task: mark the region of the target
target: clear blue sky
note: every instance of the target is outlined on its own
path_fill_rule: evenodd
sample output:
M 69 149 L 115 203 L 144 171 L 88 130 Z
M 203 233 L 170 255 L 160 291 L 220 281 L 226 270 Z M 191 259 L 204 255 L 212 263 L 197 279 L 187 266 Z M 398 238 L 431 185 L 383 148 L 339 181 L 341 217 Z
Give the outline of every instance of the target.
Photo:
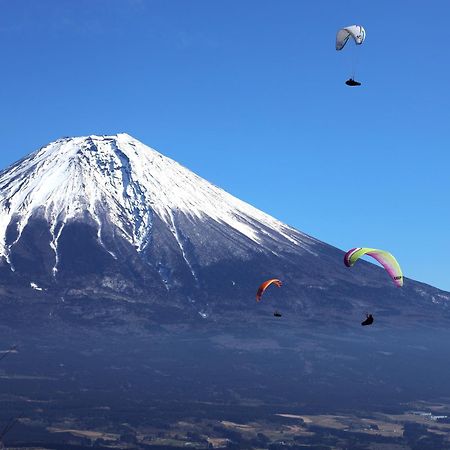
M 449 131 L 450 118 L 449 1 L 380 1 L 221 0 L 0 0 L 0 123 L 1 135 L 0 168 L 43 145 L 62 136 L 127 132 L 233 194 L 301 230 L 338 247 L 371 246 L 391 250 L 401 262 L 406 275 L 450 291 L 450 162 Z M 364 46 L 337 53 L 333 47 L 337 28 L 355 23 L 364 25 L 368 34 Z M 363 83 L 362 88 L 349 88 L 343 84 L 351 73 L 351 50 L 358 50 L 358 77 Z

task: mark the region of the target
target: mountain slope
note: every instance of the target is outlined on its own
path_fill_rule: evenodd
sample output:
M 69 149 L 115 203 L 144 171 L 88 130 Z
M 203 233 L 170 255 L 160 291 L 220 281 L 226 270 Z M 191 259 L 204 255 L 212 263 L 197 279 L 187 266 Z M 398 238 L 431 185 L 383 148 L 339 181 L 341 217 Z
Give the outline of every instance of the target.
M 361 309 L 372 302 L 394 315 L 398 313 L 398 307 L 407 302 L 426 309 L 431 304 L 446 309 L 448 294 L 412 282 L 403 290 L 395 289 L 382 269 L 364 262 L 348 270 L 342 263 L 342 252 L 294 229 L 234 197 L 125 133 L 114 136 L 95 136 L 61 139 L 42 148 L 0 173 L 0 272 L 6 286 L 22 286 L 21 296 L 37 295 L 36 289 L 30 290 L 31 282 L 53 294 L 89 298 L 115 298 L 167 307 L 186 308 L 205 317 L 227 311 L 252 310 L 255 287 L 266 277 L 277 276 L 286 282 L 282 294 L 269 293 L 274 298 L 283 298 L 283 306 L 304 315 L 321 315 L 324 310 L 360 314 Z
M 229 447 L 270 448 L 319 444 L 320 448 L 345 448 L 359 443 L 401 447 L 409 438 L 401 438 L 401 413 L 409 423 L 412 409 L 421 411 L 429 400 L 442 415 L 449 389 L 446 375 L 450 367 L 445 345 L 448 339 L 450 294 L 406 278 L 403 289 L 397 288 L 382 268 L 361 260 L 351 269 L 343 264 L 344 252 L 295 230 L 221 190 L 171 160 L 125 134 L 61 139 L 44 147 L 0 173 L 0 355 L 16 347 L 0 364 L 0 423 L 11 424 L 11 417 L 20 417 L 5 446 L 36 448 L 112 448 L 159 448 L 176 443 L 204 448 L 215 435 Z M 367 417 L 381 417 L 393 416 L 399 432 L 387 439 L 368 426 Z M 307 414 L 339 418 L 339 429 L 328 429 L 300 419 Z M 283 280 L 282 288 L 269 287 L 260 303 L 254 301 L 259 283 L 272 276 Z M 375 314 L 374 326 L 362 328 L 359 324 L 367 311 Z M 265 440 L 246 439 L 257 424 Z M 274 422 L 278 432 L 265 433 Z M 433 448 L 443 448 L 440 436 Z M 273 316 L 275 308 L 282 313 L 281 319 Z M 424 443 L 422 428 L 417 439 Z M 243 430 L 243 440 L 235 430 Z

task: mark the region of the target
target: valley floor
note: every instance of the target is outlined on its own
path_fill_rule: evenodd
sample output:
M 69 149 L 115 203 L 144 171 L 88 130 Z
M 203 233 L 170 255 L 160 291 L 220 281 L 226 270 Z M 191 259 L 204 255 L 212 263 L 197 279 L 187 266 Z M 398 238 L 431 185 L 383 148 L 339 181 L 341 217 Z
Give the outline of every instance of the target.
M 375 328 L 371 330 L 296 330 L 280 328 L 279 322 L 272 327 L 221 329 L 193 329 L 173 326 L 142 334 L 85 330 L 65 327 L 17 332 L 2 327 L 1 342 L 17 345 L 17 350 L 0 361 L 0 428 L 15 420 L 14 425 L 2 440 L 7 448 L 74 449 L 95 448 L 164 449 L 189 448 L 306 449 L 450 449 L 450 387 L 447 382 L 450 369 L 444 342 L 450 342 L 445 329 L 433 333 Z

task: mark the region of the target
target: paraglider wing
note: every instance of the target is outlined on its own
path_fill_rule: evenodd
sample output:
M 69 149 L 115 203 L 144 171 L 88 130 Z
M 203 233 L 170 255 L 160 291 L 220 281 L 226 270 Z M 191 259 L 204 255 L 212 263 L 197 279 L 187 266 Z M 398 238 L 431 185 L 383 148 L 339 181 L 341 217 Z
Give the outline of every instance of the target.
M 353 248 L 346 253 L 344 257 L 344 262 L 347 267 L 353 266 L 359 258 L 367 254 L 379 262 L 386 270 L 393 280 L 396 285 L 400 287 L 403 286 L 403 275 L 400 266 L 394 256 L 390 253 L 386 251 L 376 249 L 368 248 Z
M 338 51 L 342 50 L 350 38 L 354 40 L 356 45 L 361 45 L 365 39 L 366 33 L 363 27 L 359 25 L 353 25 L 346 27 L 339 30 L 336 36 L 336 50 Z
M 267 288 L 272 284 L 277 285 L 275 286 L 280 287 L 282 286 L 282 282 L 278 279 L 269 279 L 261 284 L 257 290 L 256 299 L 257 302 L 261 301 L 262 296 Z

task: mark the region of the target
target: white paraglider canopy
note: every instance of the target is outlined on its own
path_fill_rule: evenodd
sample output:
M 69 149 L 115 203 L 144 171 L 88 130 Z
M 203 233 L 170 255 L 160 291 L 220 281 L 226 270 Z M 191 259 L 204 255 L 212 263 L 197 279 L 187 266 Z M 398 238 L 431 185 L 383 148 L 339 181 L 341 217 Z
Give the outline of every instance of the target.
M 354 39 L 356 45 L 361 45 L 365 39 L 366 33 L 363 27 L 359 25 L 352 25 L 341 29 L 337 32 L 336 39 L 336 50 L 339 51 L 343 49 L 350 37 Z

